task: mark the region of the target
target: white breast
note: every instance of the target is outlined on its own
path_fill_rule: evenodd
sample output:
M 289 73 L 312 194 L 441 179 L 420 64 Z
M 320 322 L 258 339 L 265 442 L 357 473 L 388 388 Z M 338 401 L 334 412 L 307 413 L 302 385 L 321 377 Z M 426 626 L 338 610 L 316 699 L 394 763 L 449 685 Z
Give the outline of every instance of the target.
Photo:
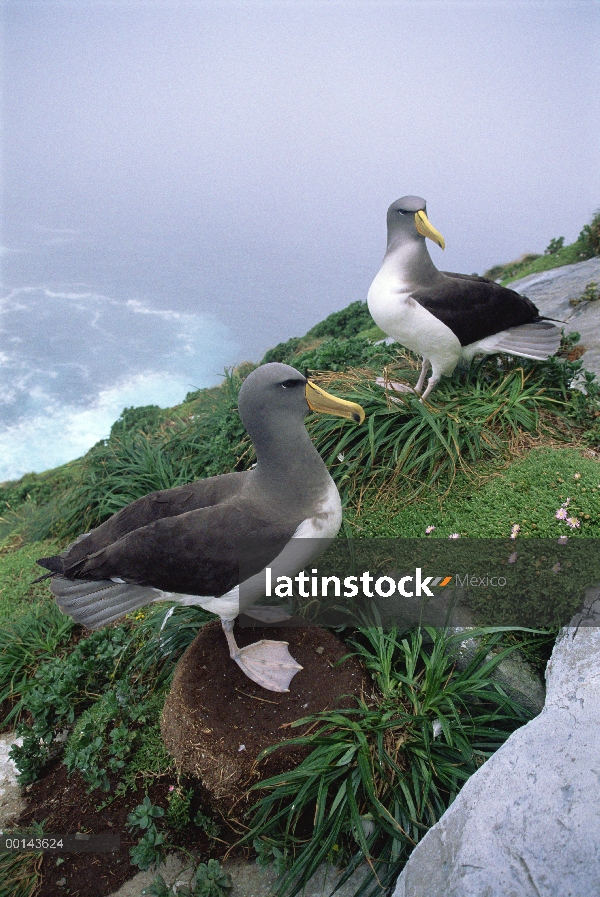
M 450 373 L 460 354 L 461 348 L 459 340 L 450 329 L 414 299 L 411 295 L 412 288 L 403 283 L 395 273 L 382 268 L 375 278 L 370 288 L 367 299 L 369 311 L 379 327 L 403 346 L 416 353 L 427 358 L 437 355 L 444 356 L 443 367 L 450 367 Z

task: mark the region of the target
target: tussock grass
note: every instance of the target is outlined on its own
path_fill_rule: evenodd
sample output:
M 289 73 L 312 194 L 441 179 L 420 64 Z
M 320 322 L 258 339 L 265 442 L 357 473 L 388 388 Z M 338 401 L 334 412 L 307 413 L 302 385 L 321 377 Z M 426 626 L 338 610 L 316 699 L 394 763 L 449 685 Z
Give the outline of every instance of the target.
M 10 853 L 0 854 L 0 897 L 34 897 L 41 881 L 41 868 L 44 854 L 40 852 Z M 33 835 L 41 836 L 41 832 L 37 831 Z
M 440 817 L 466 780 L 529 716 L 490 679 L 493 671 L 514 648 L 507 647 L 490 657 L 489 653 L 503 637 L 501 630 L 482 631 L 483 641 L 476 657 L 462 673 L 455 670 L 450 654 L 451 646 L 465 636 L 431 629 L 401 633 L 370 627 L 359 629 L 353 646 L 374 680 L 374 693 L 363 697 L 356 709 L 331 711 L 298 721 L 294 726 L 313 722 L 313 733 L 285 743 L 311 746 L 310 755 L 295 769 L 254 786 L 263 794 L 253 808 L 250 830 L 244 840 L 252 840 L 263 862 L 271 855 L 285 870 L 276 887 L 278 897 L 296 897 L 323 861 L 345 863 L 340 885 L 366 860 L 370 874 L 355 896 L 378 895 L 395 880 L 415 844 Z M 266 749 L 265 756 L 278 748 Z
M 318 383 L 362 404 L 367 416 L 367 425 L 350 427 L 333 418 L 317 417 L 310 422 L 310 433 L 345 496 L 376 483 L 401 484 L 409 501 L 441 480 L 450 485 L 457 472 L 473 470 L 480 461 L 504 464 L 510 456 L 510 442 L 525 433 L 533 435 L 544 432 L 557 438 L 569 438 L 574 429 L 569 425 L 565 393 L 559 385 L 547 386 L 526 366 L 497 367 L 493 362 L 484 367 L 480 364 L 459 372 L 449 381 L 441 384 L 425 403 L 416 396 L 385 391 L 363 372 L 315 374 Z M 416 367 L 408 358 L 404 364 L 386 369 L 385 378 L 415 384 Z

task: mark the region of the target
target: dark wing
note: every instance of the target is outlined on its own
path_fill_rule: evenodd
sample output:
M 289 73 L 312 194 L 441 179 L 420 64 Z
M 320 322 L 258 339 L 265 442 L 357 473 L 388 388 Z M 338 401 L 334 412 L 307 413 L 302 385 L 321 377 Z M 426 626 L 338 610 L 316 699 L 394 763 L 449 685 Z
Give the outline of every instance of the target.
M 442 275 L 434 286 L 417 288 L 411 294 L 414 299 L 452 330 L 463 347 L 512 327 L 541 320 L 538 309 L 528 298 L 514 291 L 482 278 L 474 279 L 468 276 Z
M 157 520 L 130 532 L 111 544 L 73 563 L 63 558 L 63 575 L 72 580 L 108 581 L 114 578 L 171 592 L 202 596 L 220 596 L 240 582 L 240 568 L 244 578 L 259 572 L 277 556 L 294 533 L 297 523 L 270 522 L 246 503 L 233 503 L 195 510 Z
M 61 557 L 66 567 L 73 565 L 97 551 L 110 545 L 129 533 L 162 519 L 175 517 L 200 508 L 213 507 L 232 498 L 239 493 L 249 472 L 240 472 L 211 477 L 185 485 L 151 493 L 133 502 L 115 514 L 102 524 L 72 544 Z

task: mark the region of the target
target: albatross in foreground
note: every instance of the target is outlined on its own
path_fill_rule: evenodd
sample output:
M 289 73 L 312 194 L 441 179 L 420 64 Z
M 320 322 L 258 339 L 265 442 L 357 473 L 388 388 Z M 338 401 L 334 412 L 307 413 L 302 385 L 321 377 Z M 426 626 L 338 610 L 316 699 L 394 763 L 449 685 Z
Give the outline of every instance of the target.
M 477 354 L 503 353 L 543 361 L 556 352 L 560 343 L 560 331 L 556 326 L 541 317 L 536 307 L 529 299 L 486 278 L 440 271 L 434 265 L 426 245 L 427 237 L 445 249 L 444 237 L 429 223 L 425 200 L 415 196 L 405 196 L 393 203 L 387 213 L 387 248 L 382 265 L 370 288 L 367 299 L 369 311 L 378 326 L 401 345 L 423 357 L 422 369 L 414 391 L 425 400 L 443 375 L 451 376 L 459 360 L 470 360 Z M 398 391 L 413 391 L 411 387 L 393 383 L 392 387 Z M 423 389 L 430 363 L 431 373 L 427 387 Z
M 342 513 L 339 493 L 305 428 L 304 419 L 310 410 L 337 415 L 362 423 L 365 413 L 359 405 L 331 396 L 286 364 L 270 363 L 253 370 L 240 389 L 238 405 L 240 416 L 256 450 L 257 464 L 252 470 L 217 476 L 147 495 L 127 506 L 91 532 L 80 537 L 60 555 L 37 561 L 51 572 L 51 589 L 61 609 L 89 629 L 99 628 L 136 609 L 156 601 L 171 600 L 184 605 L 198 605 L 220 616 L 232 658 L 250 679 L 269 690 L 284 692 L 300 667 L 292 658 L 285 643 L 265 639 L 240 649 L 233 638 L 233 621 L 239 613 L 265 594 L 265 567 L 270 566 L 273 575 L 295 575 L 324 550 L 341 526 Z M 245 572 L 240 584 L 240 564 Z

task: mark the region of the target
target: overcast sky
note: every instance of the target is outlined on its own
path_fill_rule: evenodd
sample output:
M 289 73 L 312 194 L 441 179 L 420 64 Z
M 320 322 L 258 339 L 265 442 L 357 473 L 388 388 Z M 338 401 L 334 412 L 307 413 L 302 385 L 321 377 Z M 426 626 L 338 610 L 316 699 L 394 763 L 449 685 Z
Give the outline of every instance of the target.
M 542 252 L 553 236 L 573 240 L 600 204 L 599 2 L 508 0 L 384 2 L 131 2 L 7 0 L 1 6 L 3 33 L 3 203 L 0 314 L 0 480 L 74 459 L 106 434 L 124 406 L 181 402 L 186 391 L 218 382 L 225 366 L 260 357 L 274 343 L 302 333 L 329 313 L 365 296 L 384 253 L 386 206 L 405 193 L 425 196 L 430 220 L 446 237 L 446 253 L 430 244 L 433 261 L 443 268 L 471 273 L 531 251 Z

